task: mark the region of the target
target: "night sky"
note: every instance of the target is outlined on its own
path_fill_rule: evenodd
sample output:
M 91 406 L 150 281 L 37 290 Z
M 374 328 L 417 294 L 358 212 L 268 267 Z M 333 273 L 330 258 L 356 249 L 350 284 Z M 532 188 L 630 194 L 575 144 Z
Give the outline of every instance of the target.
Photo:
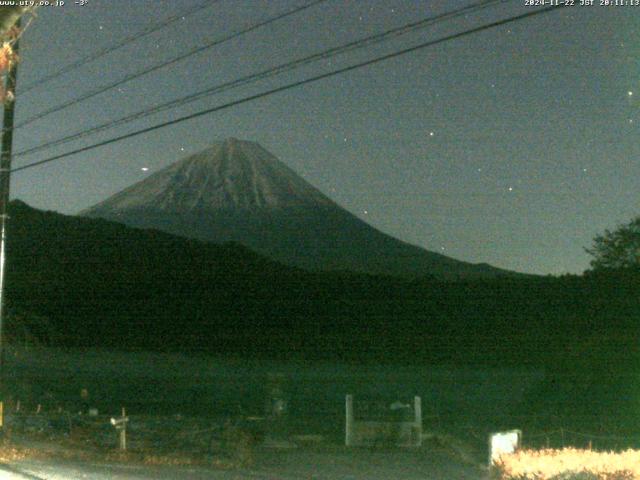
M 39 167 L 13 174 L 12 196 L 39 208 L 74 214 L 162 168 L 227 136 L 256 141 L 345 208 L 381 230 L 403 240 L 458 259 L 532 273 L 580 273 L 589 266 L 585 251 L 594 235 L 640 215 L 640 114 L 640 6 L 601 6 L 568 7 L 452 41 Z M 202 2 L 189 0 L 89 0 L 85 7 L 68 0 L 65 7 L 42 7 L 22 38 L 16 122 L 134 72 L 306 2 L 298 0 L 223 0 L 154 34 L 21 95 L 20 89 L 64 66 Z M 16 152 L 137 111 L 281 63 L 474 2 L 365 0 L 328 0 L 301 13 L 238 38 L 19 129 L 14 140 Z M 383 44 L 321 62 L 34 155 L 15 157 L 14 167 L 343 66 L 535 9 L 518 0 L 396 38 Z

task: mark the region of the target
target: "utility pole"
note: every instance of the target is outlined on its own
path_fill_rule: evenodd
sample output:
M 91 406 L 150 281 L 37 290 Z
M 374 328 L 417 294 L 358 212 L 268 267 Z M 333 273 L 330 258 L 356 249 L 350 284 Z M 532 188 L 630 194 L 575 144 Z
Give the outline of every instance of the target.
M 10 195 L 10 176 L 11 168 L 16 88 L 17 78 L 17 62 L 13 61 L 6 79 L 4 109 L 0 159 L 0 428 L 0 432 L 4 432 L 4 401 L 6 396 L 5 373 L 5 351 L 3 330 L 6 317 L 5 292 L 6 238 L 6 231 L 8 216 L 8 206 Z M 12 48 L 16 57 L 19 49 L 19 40 L 17 40 Z M 16 27 L 20 28 L 20 18 L 16 23 Z

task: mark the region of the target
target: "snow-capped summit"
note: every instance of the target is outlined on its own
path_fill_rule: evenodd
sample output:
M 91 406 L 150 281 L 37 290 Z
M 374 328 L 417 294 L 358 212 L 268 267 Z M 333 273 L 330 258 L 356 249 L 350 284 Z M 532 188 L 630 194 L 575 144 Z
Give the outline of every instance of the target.
M 163 169 L 86 211 L 86 215 L 95 216 L 141 208 L 151 208 L 155 210 L 176 213 L 184 213 L 233 209 L 249 209 L 326 206 L 336 206 L 333 202 L 257 143 L 228 138 L 203 151 L 183 159 Z

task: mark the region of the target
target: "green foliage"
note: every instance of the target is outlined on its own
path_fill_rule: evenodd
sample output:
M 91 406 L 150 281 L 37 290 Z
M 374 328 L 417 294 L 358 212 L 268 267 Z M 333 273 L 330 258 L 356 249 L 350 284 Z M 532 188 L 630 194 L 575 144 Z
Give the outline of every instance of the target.
M 20 202 L 12 202 L 8 247 L 7 296 L 14 312 L 27 312 L 43 319 L 58 336 L 56 343 L 70 347 L 96 346 L 101 348 L 188 351 L 257 358 L 315 359 L 385 363 L 411 363 L 420 362 L 497 365 L 531 363 L 559 365 L 561 361 L 587 361 L 589 370 L 603 358 L 630 364 L 637 345 L 640 310 L 640 273 L 605 271 L 584 276 L 480 279 L 460 281 L 410 280 L 388 276 L 359 275 L 341 272 L 311 273 L 274 263 L 237 244 L 220 245 L 189 240 L 152 230 L 141 230 L 102 220 L 66 216 L 32 209 Z M 29 322 L 30 330 L 45 323 Z
M 232 425 L 227 425 L 223 431 L 221 437 L 221 453 L 230 460 L 232 465 L 238 467 L 249 467 L 254 463 L 253 444 L 252 435 L 247 431 Z
M 49 346 L 59 343 L 60 336 L 48 318 L 30 311 L 15 311 L 10 308 L 2 332 L 4 339 L 8 344 L 16 347 Z
M 593 258 L 590 263 L 593 270 L 618 269 L 636 268 L 640 267 L 640 215 L 629 223 L 624 225 L 620 225 L 615 231 L 605 230 L 604 234 L 596 236 L 593 241 L 593 246 L 589 249 L 585 249 Z

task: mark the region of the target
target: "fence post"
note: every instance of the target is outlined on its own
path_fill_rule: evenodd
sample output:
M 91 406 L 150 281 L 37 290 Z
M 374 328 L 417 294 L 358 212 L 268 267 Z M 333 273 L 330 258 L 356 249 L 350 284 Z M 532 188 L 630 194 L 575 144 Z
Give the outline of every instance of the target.
M 115 428 L 115 429 L 119 431 L 119 444 L 120 450 L 126 450 L 127 446 L 126 435 L 126 425 L 129 419 L 126 415 L 125 407 L 122 407 L 122 415 L 119 419 L 111 418 L 111 423 Z
M 422 442 L 422 427 L 423 429 L 422 418 L 421 397 L 417 396 L 414 396 L 414 422 L 415 426 L 414 428 L 417 436 L 416 441 L 416 446 L 421 446 Z
M 345 403 L 345 446 L 351 446 L 353 441 L 353 395 L 347 393 Z
M 126 440 L 126 421 L 123 421 L 123 424 L 120 433 L 120 449 L 124 451 L 127 449 Z M 126 408 L 122 407 L 122 416 L 123 420 L 126 419 L 126 414 L 125 409 Z

